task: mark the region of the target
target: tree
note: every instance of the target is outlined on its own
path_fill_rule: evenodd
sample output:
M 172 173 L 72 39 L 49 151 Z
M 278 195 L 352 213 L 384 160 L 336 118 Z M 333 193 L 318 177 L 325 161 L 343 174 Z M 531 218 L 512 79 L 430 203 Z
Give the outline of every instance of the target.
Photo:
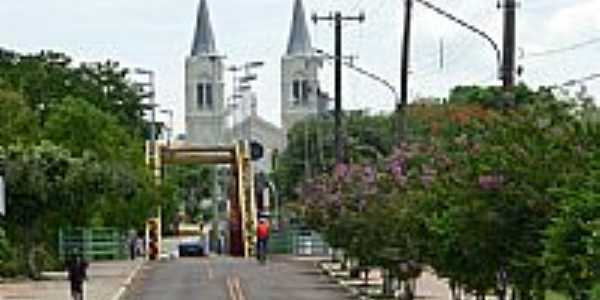
M 546 230 L 547 237 L 545 241 L 544 262 L 546 267 L 547 279 L 551 288 L 568 294 L 573 299 L 589 299 L 589 294 L 595 284 L 600 283 L 600 194 L 598 190 L 597 178 L 598 174 L 596 170 L 593 177 L 584 184 L 587 188 L 580 188 L 576 190 L 557 190 L 553 192 L 561 199 L 558 215 L 553 219 L 552 223 Z
M 8 213 L 6 219 L 8 233 L 11 240 L 17 241 L 21 248 L 18 253 L 27 253 L 27 258 L 30 276 L 35 276 L 39 275 L 37 254 L 45 248 L 44 243 L 48 242 L 47 236 L 54 234 L 53 230 L 57 224 L 64 224 L 67 216 L 62 214 L 64 207 L 59 196 L 64 188 L 67 174 L 72 161 L 69 152 L 48 142 L 32 148 L 28 148 L 21 146 L 11 146 L 5 152 L 6 161 L 7 199 Z
M 200 222 L 207 221 L 212 213 L 212 210 L 202 207 L 202 202 L 207 199 L 211 195 L 214 182 L 211 168 L 206 166 L 168 166 L 165 170 L 165 182 L 163 183 L 167 188 L 168 192 L 163 196 L 164 202 L 163 213 L 166 223 L 171 224 L 175 223 L 176 219 L 176 215 L 180 212 L 180 208 L 183 206 L 185 214 L 192 222 Z
M 35 115 L 29 108 L 22 96 L 12 91 L 4 90 L 0 88 L 0 146 L 6 146 L 17 142 L 28 143 L 32 143 L 37 139 L 38 133 L 38 128 Z
M 578 192 L 591 202 L 595 201 L 597 192 L 590 184 L 597 168 L 600 130 L 585 117 L 589 108 L 576 102 L 559 101 L 546 89 L 534 91 L 522 86 L 517 89 L 512 106 L 500 107 L 495 105 L 497 97 L 505 97 L 498 89 L 475 87 L 454 92 L 448 105 L 413 105 L 406 111 L 411 130 L 408 139 L 384 160 L 376 159 L 375 202 L 363 194 L 370 188 L 361 179 L 360 163 L 373 161 L 372 157 L 359 156 L 362 161 L 345 166 L 340 180 L 340 170 L 330 171 L 304 179 L 295 191 L 303 206 L 304 216 L 313 227 L 325 233 L 328 241 L 369 263 L 374 262 L 392 268 L 399 261 L 431 266 L 441 276 L 446 277 L 457 292 L 453 295 L 459 299 L 461 289 L 483 298 L 488 291 L 494 291 L 500 299 L 506 299 L 509 285 L 518 299 L 542 299 L 551 282 L 570 280 L 582 283 L 581 291 L 588 291 L 597 279 L 589 269 L 597 268 L 595 253 L 597 242 L 594 236 L 598 214 L 592 205 L 577 210 L 586 213 L 584 217 L 573 212 L 576 201 L 552 191 L 560 188 Z M 565 238 L 580 237 L 574 248 L 565 247 Z M 378 245 L 384 255 L 369 251 L 368 243 Z M 302 158 L 297 147 L 289 152 L 291 157 Z M 297 164 L 288 164 L 288 168 L 302 174 Z M 564 203 L 568 203 L 569 218 L 562 212 Z M 553 271 L 551 261 L 557 261 L 557 271 Z M 574 258 L 579 267 L 566 267 L 573 264 Z M 365 142 L 358 138 L 355 146 Z M 563 290 L 568 286 L 554 285 Z M 559 216 L 566 220 L 557 221 Z
M 86 150 L 95 153 L 100 159 L 113 162 L 119 161 L 138 168 L 143 165 L 143 149 L 139 146 L 144 143 L 137 137 L 127 132 L 118 122 L 117 118 L 99 109 L 87 101 L 76 98 L 66 98 L 53 108 L 47 118 L 44 128 L 44 137 L 49 140 L 68 149 L 76 156 L 81 156 Z
M 51 51 L 43 51 L 38 54 L 24 55 L 4 50 L 0 54 L 0 86 L 22 94 L 29 107 L 38 117 L 40 125 L 45 123 L 46 118 L 54 106 L 61 103 L 64 99 L 70 97 L 82 99 L 88 102 L 104 112 L 113 116 L 117 119 L 119 124 L 131 134 L 140 137 L 145 137 L 147 130 L 146 123 L 143 119 L 144 109 L 141 96 L 137 94 L 137 90 L 127 78 L 129 70 L 121 68 L 117 62 L 109 61 L 102 63 L 85 63 L 78 66 L 73 66 L 71 58 L 64 54 Z
M 168 202 L 159 196 L 168 194 L 168 189 L 155 186 L 154 179 L 145 165 L 143 139 L 146 129 L 143 117 L 143 106 L 135 88 L 126 78 L 128 71 L 114 62 L 73 66 L 70 58 L 63 54 L 46 51 L 36 55 L 24 55 L 0 49 L 0 158 L 6 167 L 7 193 L 9 215 L 1 221 L 10 245 L 15 254 L 14 261 L 27 266 L 29 275 L 35 278 L 47 258 L 58 256 L 57 236 L 59 228 L 79 226 L 109 226 L 123 229 L 140 228 L 157 205 Z
M 291 128 L 288 134 L 288 144 L 285 150 L 279 157 L 276 170 L 273 175 L 281 194 L 285 199 L 294 200 L 300 196 L 295 192 L 298 185 L 309 172 L 309 177 L 315 177 L 323 173 L 328 173 L 332 171 L 335 164 L 333 119 L 324 116 L 322 117 L 309 118 L 298 123 Z M 351 164 L 373 163 L 389 155 L 393 147 L 394 140 L 393 129 L 393 120 L 388 116 L 380 115 L 370 116 L 365 113 L 356 112 L 347 116 L 345 121 L 346 125 L 345 139 L 347 156 Z
M 10 146 L 0 155 L 5 157 L 7 188 L 7 200 L 8 213 L 5 219 L 6 229 L 10 240 L 20 247 L 18 253 L 27 253 L 28 270 L 31 277 L 39 276 L 39 268 L 44 262 L 39 260 L 41 254 L 48 252 L 56 254 L 57 250 L 55 243 L 59 228 L 70 227 L 87 227 L 98 221 L 124 229 L 143 224 L 149 210 L 153 205 L 150 195 L 150 178 L 141 176 L 134 170 L 112 166 L 100 160 L 92 153 L 86 152 L 80 157 L 73 157 L 69 151 L 50 142 L 45 141 L 38 145 L 31 146 L 17 145 Z
M 494 86 L 480 87 L 482 86 L 457 86 L 451 90 L 448 102 L 450 104 L 457 104 L 480 105 L 486 108 L 493 109 L 502 109 L 504 100 L 506 98 L 506 94 L 502 87 Z M 511 98 L 514 98 L 514 102 L 509 106 L 515 107 L 524 106 L 546 100 L 553 97 L 549 89 L 544 87 L 540 88 L 538 91 L 534 91 L 524 84 L 520 84 L 512 90 Z

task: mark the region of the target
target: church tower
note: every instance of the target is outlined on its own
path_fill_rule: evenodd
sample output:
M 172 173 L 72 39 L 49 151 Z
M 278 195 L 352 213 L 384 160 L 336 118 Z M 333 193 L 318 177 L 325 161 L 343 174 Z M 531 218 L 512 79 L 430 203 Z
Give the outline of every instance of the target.
M 223 56 L 218 55 L 206 0 L 201 0 L 198 11 L 196 28 L 190 56 L 186 58 L 185 67 L 186 129 L 189 143 L 193 145 L 218 145 L 223 143 L 226 132 L 225 121 L 224 84 L 223 80 L 224 72 Z
M 302 0 L 296 0 L 293 13 L 292 24 L 286 54 L 282 57 L 281 72 L 281 95 L 282 125 L 285 133 L 297 122 L 308 116 L 316 115 L 322 112 L 326 109 L 323 105 L 319 90 L 319 83 L 318 74 L 323 62 L 321 57 L 316 55 L 312 45 L 310 35 L 307 26 L 305 13 Z

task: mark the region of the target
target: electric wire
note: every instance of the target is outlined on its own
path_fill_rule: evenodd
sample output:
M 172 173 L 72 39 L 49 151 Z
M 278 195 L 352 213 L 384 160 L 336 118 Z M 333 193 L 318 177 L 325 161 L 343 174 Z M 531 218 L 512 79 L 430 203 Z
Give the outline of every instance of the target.
M 595 38 L 591 39 L 585 41 L 573 44 L 563 47 L 552 49 L 536 52 L 527 53 L 524 59 L 544 57 L 554 55 L 561 54 L 567 52 L 574 51 L 580 49 L 597 44 L 600 44 L 600 37 Z

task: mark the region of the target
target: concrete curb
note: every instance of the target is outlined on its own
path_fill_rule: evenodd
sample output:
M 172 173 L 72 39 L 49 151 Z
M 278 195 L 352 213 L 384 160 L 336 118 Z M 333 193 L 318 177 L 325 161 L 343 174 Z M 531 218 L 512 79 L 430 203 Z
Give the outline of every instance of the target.
M 123 282 L 121 286 L 117 292 L 112 298 L 111 300 L 121 300 L 121 299 L 131 284 L 134 278 L 141 269 L 145 264 L 145 262 L 141 262 L 143 263 L 138 264 L 135 268 L 129 275 L 125 281 Z
M 64 281 L 68 280 L 68 276 L 67 272 L 63 271 L 59 271 L 55 272 L 45 271 L 46 272 L 41 272 L 41 278 L 42 280 L 53 281 Z
M 342 280 L 338 278 L 335 277 L 332 270 L 325 267 L 324 266 L 321 262 L 316 262 L 314 265 L 324 274 L 326 275 L 334 282 L 339 286 L 343 288 L 347 293 L 354 297 L 358 297 L 358 291 L 350 286 L 342 284 Z
M 323 273 L 333 280 L 335 282 L 353 297 L 362 300 L 366 300 L 373 299 L 368 296 L 362 295 L 360 289 L 355 287 L 350 284 L 346 283 L 342 278 L 336 278 L 336 271 L 325 267 L 320 261 L 314 264 Z

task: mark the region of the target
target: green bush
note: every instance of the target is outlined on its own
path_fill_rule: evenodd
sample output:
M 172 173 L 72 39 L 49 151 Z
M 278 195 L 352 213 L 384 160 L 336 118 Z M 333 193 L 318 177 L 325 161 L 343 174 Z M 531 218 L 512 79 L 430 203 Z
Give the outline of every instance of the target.
M 2 277 L 11 278 L 16 277 L 25 273 L 25 267 L 20 261 L 16 260 L 11 260 L 9 261 L 4 261 L 0 262 L 0 277 Z
M 0 229 L 0 262 L 2 262 L 10 258 L 10 246 L 7 239 L 6 238 L 4 230 Z
M 590 298 L 592 300 L 600 300 L 600 281 L 599 284 L 598 282 L 592 290 L 591 289 Z
M 19 260 L 17 257 L 15 249 L 10 245 L 5 235 L 4 230 L 0 229 L 0 277 L 13 277 L 22 274 L 23 268 L 23 264 L 19 262 Z

